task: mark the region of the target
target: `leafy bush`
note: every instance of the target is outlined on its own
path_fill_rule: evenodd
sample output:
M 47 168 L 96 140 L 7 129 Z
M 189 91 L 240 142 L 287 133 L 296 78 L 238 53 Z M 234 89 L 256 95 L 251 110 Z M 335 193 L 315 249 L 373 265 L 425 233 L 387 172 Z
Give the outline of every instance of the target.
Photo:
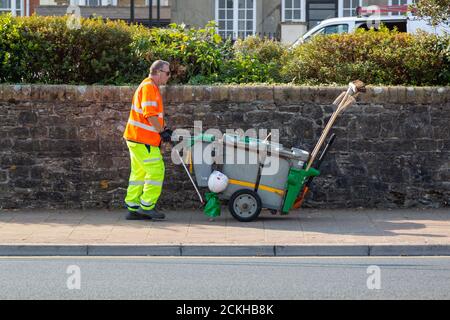
M 137 32 L 135 32 L 134 37 L 133 47 L 139 58 L 150 63 L 155 60 L 160 59 L 169 61 L 173 72 L 172 81 L 177 82 L 184 83 L 194 78 L 199 79 L 204 79 L 205 82 L 216 77 L 224 59 L 231 55 L 232 48 L 230 42 L 223 42 L 221 37 L 217 34 L 214 23 L 208 23 L 204 29 L 187 28 L 183 25 L 170 24 L 168 29 L 148 29 L 144 27 L 136 27 Z
M 21 76 L 20 72 L 23 68 L 22 63 L 23 63 L 21 55 L 22 55 L 24 50 L 33 50 L 33 44 L 27 44 L 22 36 L 21 32 L 23 21 L 11 19 L 10 15 L 0 15 L 0 82 L 10 81 L 17 82 L 21 82 Z
M 0 58 L 2 62 L 0 66 L 1 81 L 14 82 L 45 83 L 119 83 L 127 80 L 133 76 L 133 62 L 137 62 L 131 53 L 131 39 L 128 26 L 123 22 L 104 22 L 100 19 L 82 19 L 80 29 L 73 29 L 67 28 L 67 17 L 48 17 L 34 16 L 27 18 L 13 18 L 9 15 L 0 15 Z
M 271 83 L 280 81 L 280 72 L 282 64 L 282 59 L 287 53 L 287 47 L 276 41 L 265 38 L 263 39 L 255 36 L 251 36 L 244 39 L 237 39 L 231 48 L 227 42 L 226 55 L 222 55 L 221 63 L 218 66 L 217 72 L 210 72 L 208 77 L 202 74 L 191 77 L 189 83 L 194 84 L 221 83 Z
M 55 83 L 68 83 L 91 84 L 95 83 L 110 84 L 139 83 L 148 73 L 149 66 L 156 59 L 168 60 L 171 64 L 174 82 L 186 82 L 194 76 L 208 76 L 218 72 L 224 57 L 231 54 L 231 43 L 222 41 L 213 24 L 207 25 L 205 29 L 188 29 L 183 26 L 171 25 L 166 29 L 148 29 L 142 26 L 128 26 L 124 21 L 104 21 L 100 18 L 90 19 L 81 19 L 81 29 L 67 28 L 68 17 L 50 17 L 34 16 L 26 18 L 14 18 L 10 15 L 0 15 L 0 82 Z
M 284 80 L 296 83 L 304 83 L 321 84 L 336 83 L 343 84 L 357 78 L 372 84 L 400 85 L 404 84 L 417 85 L 423 85 L 446 84 L 450 83 L 449 73 L 450 67 L 448 56 L 450 40 L 448 36 L 440 37 L 423 33 L 416 35 L 389 31 L 386 27 L 378 31 L 372 30 L 366 31 L 360 30 L 353 34 L 330 35 L 328 36 L 318 35 L 309 42 L 295 48 L 289 57 L 283 69 Z
M 240 83 L 257 83 L 272 82 L 270 75 L 270 66 L 264 64 L 260 61 L 253 55 L 249 55 L 237 54 L 235 58 L 226 62 L 225 63 L 221 71 L 221 78 L 222 82 L 227 83 L 231 83 L 235 84 Z
M 345 84 L 357 77 L 370 84 L 450 85 L 450 36 L 439 37 L 426 34 L 414 35 L 390 31 L 383 27 L 380 31 L 359 31 L 353 34 L 317 36 L 307 43 L 292 50 L 278 42 L 257 37 L 249 37 L 244 40 L 238 40 L 233 44 L 228 40 L 224 42 L 217 33 L 215 23 L 210 23 L 200 30 L 173 24 L 164 29 L 156 28 L 151 29 L 118 21 L 104 21 L 100 18 L 81 19 L 81 29 L 68 28 L 68 17 L 13 17 L 9 15 L 0 15 L 0 82 L 22 83 L 113 84 L 137 84 L 147 75 L 149 67 L 154 60 L 161 59 L 171 62 L 172 82 L 196 84 L 227 83 L 250 83 Z
M 283 60 L 286 58 L 288 51 L 287 47 L 281 43 L 267 38 L 262 39 L 261 37 L 251 36 L 244 39 L 245 40 L 239 39 L 234 43 L 235 61 L 231 61 L 231 66 L 227 69 L 237 68 L 234 72 L 236 75 L 231 78 L 232 82 L 267 82 L 269 83 L 281 81 L 281 71 L 283 64 Z

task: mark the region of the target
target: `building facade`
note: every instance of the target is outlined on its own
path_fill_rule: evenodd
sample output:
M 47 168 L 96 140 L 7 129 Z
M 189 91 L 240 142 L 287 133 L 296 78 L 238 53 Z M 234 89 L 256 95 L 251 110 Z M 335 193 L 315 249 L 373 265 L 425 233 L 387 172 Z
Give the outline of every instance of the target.
M 0 14 L 3 13 L 10 13 L 14 16 L 29 16 L 35 12 L 35 10 L 39 5 L 39 0 L 0 0 Z
M 100 16 L 104 18 L 119 19 L 129 21 L 131 17 L 130 10 L 130 0 L 17 0 L 16 8 L 12 8 L 10 4 L 12 0 L 0 0 L 0 12 L 16 12 L 16 15 L 21 15 L 28 16 L 34 13 L 45 16 L 60 16 L 73 13 L 72 6 L 78 6 L 80 9 L 80 16 L 85 17 Z M 147 25 L 159 25 L 163 26 L 168 24 L 171 20 L 170 0 L 160 0 L 158 5 L 158 0 L 135 0 L 134 21 L 143 23 Z M 21 10 L 26 7 L 26 1 L 30 1 L 31 5 L 31 10 Z M 152 10 L 150 15 L 149 3 L 151 2 L 152 6 Z M 20 1 L 25 4 L 20 4 L 20 9 L 18 9 Z
M 288 42 L 301 35 L 325 19 L 336 17 L 355 16 L 357 6 L 380 5 L 395 5 L 412 4 L 414 0 L 160 0 L 158 12 L 157 0 L 135 0 L 134 21 L 141 22 L 148 25 L 164 26 L 171 22 L 197 27 L 204 27 L 208 22 L 213 20 L 217 22 L 219 35 L 235 39 L 253 35 L 266 36 Z M 69 12 L 69 5 L 78 5 L 82 17 L 101 16 L 105 18 L 130 20 L 130 0 L 0 0 L 0 13 L 9 12 L 17 16 L 28 16 L 34 13 L 45 16 L 54 15 L 64 15 Z M 150 1 L 152 2 L 151 21 L 149 6 Z
M 268 36 L 275 35 L 279 38 L 283 38 L 283 33 L 295 32 L 298 34 L 302 34 L 325 19 L 337 17 L 355 16 L 357 6 L 380 5 L 393 5 L 412 4 L 414 0 L 171 0 L 172 21 L 176 23 L 183 23 L 187 25 L 201 27 L 211 20 L 215 20 L 218 25 L 218 31 L 223 37 L 240 38 L 255 34 Z

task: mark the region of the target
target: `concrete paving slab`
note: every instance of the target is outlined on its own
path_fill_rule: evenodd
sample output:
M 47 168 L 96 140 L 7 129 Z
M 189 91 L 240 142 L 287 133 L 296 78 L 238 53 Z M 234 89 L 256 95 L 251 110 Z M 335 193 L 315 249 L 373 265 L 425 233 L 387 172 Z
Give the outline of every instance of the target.
M 212 222 L 199 211 L 188 211 L 182 212 L 166 211 L 168 218 L 164 221 L 126 221 L 124 211 L 90 210 L 62 210 L 12 211 L 0 211 L 0 238 L 0 244 L 21 245 L 43 243 L 49 245 L 105 245 L 109 244 L 120 245 L 185 245 L 187 249 L 192 246 L 208 246 L 212 244 L 225 247 L 242 246 L 255 246 L 284 247 L 294 250 L 291 246 L 362 246 L 373 245 L 375 254 L 381 251 L 375 246 L 382 245 L 410 246 L 443 245 L 450 245 L 450 211 L 442 210 L 326 210 L 322 211 L 303 209 L 296 214 L 281 216 L 264 215 L 257 222 L 243 223 L 234 220 L 225 209 L 222 215 Z M 198 252 L 199 248 L 193 248 L 194 252 Z M 427 251 L 418 251 L 422 254 Z
M 143 234 L 124 234 L 126 235 L 120 234 L 110 234 L 105 240 L 106 242 L 123 243 L 140 243 L 146 239 L 147 238 L 147 234 L 145 233 Z
M 97 240 L 106 240 L 110 234 L 109 232 L 98 232 L 94 233 L 90 232 L 79 232 L 73 231 L 68 238 L 70 240 L 84 241 Z
M 14 234 L 12 235 L 1 235 L 0 238 L 0 243 L 5 244 L 18 242 L 22 242 L 27 241 L 27 239 L 32 235 L 30 234 Z
M 0 213 L 0 225 L 3 224 L 5 224 L 13 220 L 13 215 L 11 214 L 6 214 Z
M 10 222 L 13 223 L 22 223 L 26 224 L 37 223 L 41 223 L 45 222 L 48 218 L 49 217 L 49 213 L 45 214 L 41 214 L 37 213 L 35 214 L 29 213 L 31 214 L 15 214 Z
M 40 238 L 38 237 L 47 238 L 65 238 L 69 237 L 72 231 L 72 230 L 61 231 L 43 232 L 39 230 L 40 231 L 35 232 L 30 235 L 30 238 Z
M 150 234 L 146 239 L 141 242 L 145 243 L 157 244 L 166 243 L 183 243 L 187 241 L 186 238 L 186 234 L 184 233 L 174 233 L 176 234 L 164 235 L 154 235 Z

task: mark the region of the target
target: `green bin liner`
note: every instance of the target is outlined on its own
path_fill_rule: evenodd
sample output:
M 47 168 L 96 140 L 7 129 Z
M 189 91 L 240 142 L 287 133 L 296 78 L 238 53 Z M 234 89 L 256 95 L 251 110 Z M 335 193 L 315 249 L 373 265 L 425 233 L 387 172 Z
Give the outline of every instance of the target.
M 204 212 L 206 216 L 213 218 L 219 216 L 220 216 L 221 210 L 221 204 L 216 193 L 210 192 L 209 192 L 205 194 L 206 202 L 206 204 L 204 208 Z

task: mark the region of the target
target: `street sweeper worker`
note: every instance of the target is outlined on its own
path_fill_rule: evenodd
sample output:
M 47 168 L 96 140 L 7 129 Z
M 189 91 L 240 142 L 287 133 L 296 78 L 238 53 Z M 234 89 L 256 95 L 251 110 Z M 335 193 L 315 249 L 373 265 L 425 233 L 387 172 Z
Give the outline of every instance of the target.
M 133 97 L 128 121 L 123 135 L 129 150 L 131 165 L 131 171 L 125 201 L 128 212 L 126 219 L 131 220 L 156 219 L 165 219 L 165 214 L 156 211 L 155 206 L 161 194 L 165 169 L 162 155 L 160 149 L 161 141 L 168 142 L 171 138 L 172 131 L 165 127 L 163 103 L 159 87 L 166 84 L 170 77 L 170 66 L 167 61 L 157 60 L 151 65 L 149 76 L 143 80 L 135 92 Z

